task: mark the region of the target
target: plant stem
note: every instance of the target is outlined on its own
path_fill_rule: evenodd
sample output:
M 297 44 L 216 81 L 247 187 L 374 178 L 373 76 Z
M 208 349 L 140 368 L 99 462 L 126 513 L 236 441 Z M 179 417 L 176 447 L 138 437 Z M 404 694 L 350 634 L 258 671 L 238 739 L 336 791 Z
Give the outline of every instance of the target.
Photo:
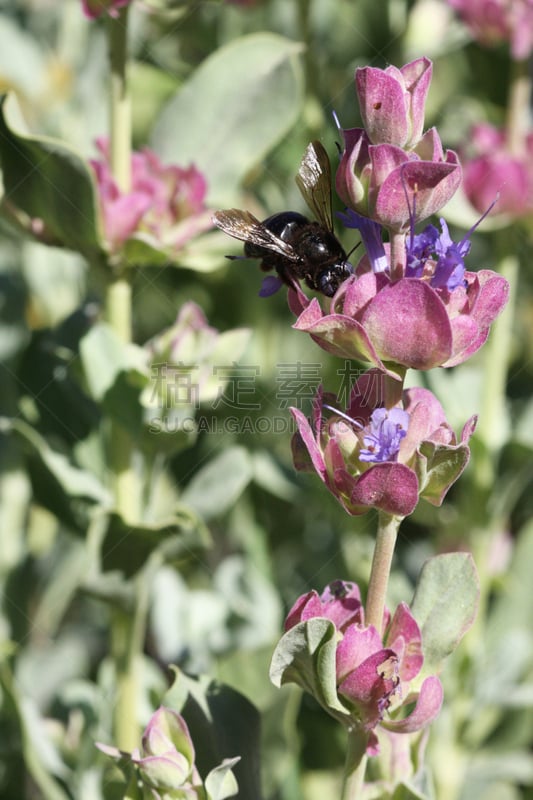
M 129 191 L 131 186 L 131 101 L 128 84 L 127 26 L 129 6 L 121 8 L 118 18 L 108 18 L 108 45 L 110 69 L 110 132 L 109 155 L 112 174 L 120 189 L 124 192 Z
M 367 738 L 360 728 L 354 728 L 348 732 L 347 752 L 345 762 L 345 767 L 341 800 L 359 800 L 363 789 L 367 762 L 366 750 Z
M 489 489 L 493 486 L 495 474 L 495 463 L 499 452 L 505 440 L 505 431 L 502 424 L 504 417 L 506 395 L 505 391 L 512 338 L 512 329 L 515 312 L 516 288 L 519 275 L 519 261 L 516 255 L 512 254 L 513 247 L 509 240 L 509 230 L 503 230 L 498 235 L 498 249 L 502 254 L 499 266 L 499 273 L 508 280 L 511 290 L 507 306 L 493 326 L 485 353 L 485 367 L 479 423 L 477 427 L 477 433 L 485 448 L 476 465 L 476 478 L 478 486 L 482 489 Z M 509 89 L 506 123 L 506 132 L 507 144 L 510 154 L 516 157 L 524 157 L 526 145 L 526 135 L 529 125 L 529 105 L 531 93 L 531 83 L 527 61 L 515 61 L 513 65 L 513 72 Z
M 390 515 L 380 511 L 378 515 L 378 527 L 370 575 L 365 612 L 365 625 L 373 625 L 381 636 L 383 632 L 383 617 L 387 590 L 394 550 L 401 518 Z
M 495 475 L 495 464 L 498 454 L 506 436 L 505 425 L 506 386 L 512 337 L 512 332 L 515 313 L 516 285 L 518 280 L 519 266 L 518 258 L 513 254 L 509 254 L 500 261 L 498 272 L 507 279 L 510 285 L 510 293 L 507 306 L 492 326 L 491 334 L 484 353 L 485 361 L 479 419 L 477 435 L 485 447 L 476 460 L 476 483 L 482 489 L 489 489 L 493 486 Z
M 108 19 L 108 41 L 110 72 L 109 158 L 111 171 L 116 182 L 123 192 L 129 192 L 131 185 L 131 104 L 128 86 L 127 63 L 127 36 L 128 6 L 122 8 L 118 17 Z M 140 513 L 136 507 L 139 497 L 136 478 L 132 463 L 133 445 L 131 438 L 123 426 L 113 419 L 111 423 L 109 458 L 116 509 L 124 519 L 137 520 Z M 106 300 L 106 317 L 112 328 L 123 342 L 130 343 L 132 336 L 132 292 L 129 280 L 119 268 L 108 286 Z
M 134 606 L 130 613 L 116 607 L 113 612 L 111 630 L 111 648 L 115 664 L 117 693 L 114 714 L 114 731 L 116 744 L 121 750 L 130 751 L 137 747 L 139 737 L 137 710 L 139 690 L 138 661 L 143 648 L 146 619 L 143 572 L 134 586 Z M 121 191 L 128 192 L 131 187 L 131 107 L 127 76 L 127 32 L 128 6 L 122 8 L 117 18 L 108 19 L 108 40 L 110 75 L 109 157 L 111 172 Z M 109 450 L 109 467 L 111 472 L 116 512 L 125 520 L 136 521 L 140 516 L 138 507 L 140 495 L 133 463 L 133 443 L 129 431 L 115 419 L 110 420 Z M 106 297 L 106 317 L 117 336 L 126 344 L 132 340 L 132 292 L 129 278 L 124 274 L 123 265 L 119 264 L 108 285 Z
M 529 128 L 529 106 L 531 91 L 531 79 L 529 75 L 529 66 L 528 61 L 514 61 L 507 106 L 506 125 L 506 131 L 507 147 L 512 156 L 524 156 L 526 149 L 526 135 Z
M 406 234 L 389 231 L 390 251 L 390 273 L 392 281 L 398 280 L 404 277 L 406 266 Z

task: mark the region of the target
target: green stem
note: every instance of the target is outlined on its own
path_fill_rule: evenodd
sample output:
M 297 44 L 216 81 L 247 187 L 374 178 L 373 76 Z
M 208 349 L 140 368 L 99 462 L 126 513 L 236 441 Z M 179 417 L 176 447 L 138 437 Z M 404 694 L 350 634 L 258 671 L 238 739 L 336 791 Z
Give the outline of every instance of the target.
M 137 477 L 133 464 L 133 443 L 130 435 L 123 425 L 116 420 L 111 420 L 109 436 L 109 465 L 112 478 L 112 485 L 116 510 L 125 520 L 136 521 L 140 518 L 140 496 Z M 106 302 L 106 317 L 108 322 L 120 339 L 126 343 L 131 341 L 132 290 L 129 280 L 125 277 L 114 277 L 107 287 Z
M 367 763 L 366 748 L 367 742 L 367 738 L 363 731 L 359 728 L 354 728 L 348 732 L 347 751 L 346 756 L 341 800 L 361 800 Z
M 114 608 L 111 626 L 111 646 L 116 672 L 116 699 L 114 711 L 114 735 L 116 744 L 121 750 L 130 751 L 138 746 L 139 732 L 137 711 L 140 680 L 138 673 L 146 625 L 146 578 L 141 572 L 135 585 L 133 613 L 127 613 L 122 609 Z M 109 18 L 107 31 L 110 69 L 110 101 L 109 156 L 111 172 L 121 191 L 128 192 L 131 187 L 131 107 L 127 75 L 128 56 L 127 51 L 127 33 L 128 7 L 124 7 L 117 18 Z M 133 463 L 133 442 L 128 430 L 115 419 L 110 421 L 109 448 L 109 461 L 116 511 L 125 520 L 135 521 L 139 519 L 139 505 L 140 493 Z M 106 317 L 117 336 L 127 345 L 132 339 L 132 293 L 130 281 L 123 272 L 123 265 L 119 264 L 107 288 L 106 303 Z
M 108 25 L 108 47 L 110 67 L 110 132 L 109 155 L 112 174 L 122 192 L 130 191 L 131 184 L 131 101 L 128 84 L 128 64 L 127 41 L 128 6 L 122 8 L 117 18 L 109 18 Z
M 390 515 L 380 511 L 378 515 L 378 527 L 370 575 L 365 612 L 365 625 L 373 625 L 382 636 L 383 632 L 383 617 L 389 578 L 396 540 L 401 518 Z
M 516 287 L 519 275 L 519 260 L 512 252 L 513 246 L 509 247 L 509 236 L 507 230 L 499 233 L 498 248 L 503 255 L 500 261 L 499 271 L 509 282 L 511 291 L 507 307 L 493 325 L 489 341 L 485 353 L 485 365 L 481 407 L 477 435 L 485 447 L 476 465 L 476 479 L 478 487 L 484 490 L 490 490 L 494 482 L 497 457 L 505 439 L 505 433 L 502 423 L 504 419 L 506 395 L 505 391 L 512 341 L 512 329 L 515 311 Z M 512 156 L 523 157 L 526 145 L 526 134 L 529 124 L 529 105 L 531 93 L 531 83 L 527 61 L 513 62 L 513 72 L 509 89 L 506 126 L 507 145 Z
M 110 71 L 110 88 L 109 155 L 111 172 L 123 193 L 131 189 L 131 103 L 128 84 L 127 26 L 129 8 L 125 6 L 116 18 L 109 18 L 107 31 Z M 113 420 L 111 424 L 109 458 L 113 481 L 115 504 L 118 513 L 126 519 L 138 519 L 139 511 L 136 507 L 139 497 L 136 478 L 132 465 L 133 445 L 131 438 L 123 426 Z M 123 342 L 130 343 L 132 336 L 132 295 L 130 281 L 119 269 L 108 286 L 106 300 L 106 317 L 112 328 Z
M 506 386 L 512 341 L 512 334 L 515 312 L 516 286 L 518 278 L 519 268 L 518 258 L 514 255 L 508 255 L 500 262 L 498 271 L 510 283 L 510 294 L 507 306 L 492 326 L 491 334 L 484 353 L 485 360 L 479 421 L 476 433 L 484 447 L 476 462 L 476 483 L 482 489 L 490 489 L 493 485 L 498 454 L 505 439 L 505 432 L 503 422 L 505 418 Z

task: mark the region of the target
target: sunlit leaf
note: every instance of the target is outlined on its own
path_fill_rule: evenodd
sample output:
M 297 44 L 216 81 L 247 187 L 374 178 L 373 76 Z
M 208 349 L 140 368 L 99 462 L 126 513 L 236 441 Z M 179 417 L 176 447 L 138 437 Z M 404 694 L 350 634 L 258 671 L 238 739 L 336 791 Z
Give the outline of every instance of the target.
M 472 556 L 468 553 L 451 553 L 437 556 L 426 561 L 421 571 L 416 588 L 411 610 L 421 629 L 424 655 L 424 675 L 438 670 L 443 661 L 456 647 L 473 622 L 476 614 L 479 594 L 479 580 Z
M 52 244 L 62 245 L 94 257 L 101 250 L 95 183 L 87 163 L 72 149 L 62 142 L 46 137 L 24 135 L 16 131 L 8 121 L 8 105 L 5 94 L 0 100 L 0 162 L 3 176 L 4 192 L 3 203 L 16 216 L 18 211 L 23 212 L 33 224 L 39 238 Z
M 260 33 L 236 39 L 218 50 L 204 61 L 163 110 L 152 135 L 152 146 L 164 160 L 186 166 L 192 162 L 205 174 L 209 186 L 208 201 L 214 205 L 230 204 L 237 196 L 237 188 L 250 169 L 261 161 L 267 152 L 277 144 L 298 119 L 302 101 L 302 82 L 298 57 L 301 47 L 298 43 L 274 34 Z

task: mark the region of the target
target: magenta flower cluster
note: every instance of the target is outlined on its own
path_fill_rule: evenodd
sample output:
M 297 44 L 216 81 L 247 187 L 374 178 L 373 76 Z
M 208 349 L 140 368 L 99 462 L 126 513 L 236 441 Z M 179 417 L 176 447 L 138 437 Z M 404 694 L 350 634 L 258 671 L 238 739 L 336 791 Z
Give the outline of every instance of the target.
M 484 45 L 493 45 L 507 42 L 510 46 L 512 57 L 516 60 L 524 60 L 530 57 L 533 47 L 533 5 L 530 0 L 448 0 L 450 6 L 455 9 L 461 18 L 469 28 L 474 38 Z
M 131 169 L 131 189 L 125 193 L 120 189 L 111 172 L 109 161 L 109 147 L 106 139 L 101 138 L 97 142 L 100 158 L 91 160 L 98 186 L 105 236 L 111 253 L 119 250 L 127 240 L 133 237 L 144 239 L 158 248 L 178 251 L 190 238 L 211 227 L 210 212 L 206 211 L 205 202 L 207 186 L 204 176 L 192 165 L 186 168 L 175 165 L 162 165 L 155 153 L 147 148 L 132 154 Z
M 394 733 L 411 733 L 425 728 L 439 713 L 443 695 L 441 683 L 436 676 L 428 676 L 423 681 L 417 680 L 424 662 L 420 629 L 409 608 L 405 603 L 400 603 L 392 617 L 386 608 L 383 622 L 384 636 L 380 635 L 374 626 L 365 624 L 364 613 L 359 589 L 356 584 L 339 580 L 328 585 L 320 596 L 315 589 L 299 597 L 288 614 L 285 624 L 286 638 L 307 628 L 317 619 L 331 620 L 335 627 L 334 675 L 324 670 L 320 676 L 324 697 L 329 696 L 328 680 L 333 677 L 338 702 L 346 714 L 345 724 L 359 726 L 366 738 L 366 749 L 369 754 L 377 754 L 379 741 L 374 731 L 378 725 Z M 299 681 L 299 677 L 292 672 L 285 679 Z M 283 638 L 277 647 L 284 648 Z M 338 707 L 331 706 L 331 711 L 338 711 Z M 411 710 L 405 715 L 407 707 Z
M 511 149 L 505 130 L 486 123 L 480 123 L 473 126 L 464 149 L 464 191 L 469 201 L 480 214 L 486 211 L 497 197 L 497 201 L 492 210 L 493 215 L 507 215 L 512 218 L 523 218 L 533 212 L 533 130 L 527 132 L 518 146 Z

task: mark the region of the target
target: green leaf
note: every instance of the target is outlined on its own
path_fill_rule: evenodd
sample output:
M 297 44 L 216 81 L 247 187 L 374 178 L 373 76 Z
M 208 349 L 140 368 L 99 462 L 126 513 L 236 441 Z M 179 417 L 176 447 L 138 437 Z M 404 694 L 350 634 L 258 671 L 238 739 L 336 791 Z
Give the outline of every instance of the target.
M 348 720 L 348 712 L 338 699 L 336 685 L 336 658 L 337 634 L 335 626 L 331 621 L 324 618 L 317 617 L 296 625 L 283 635 L 273 654 L 270 670 L 270 679 L 278 688 L 291 681 L 308 691 L 329 713 L 343 721 Z
M 80 355 L 89 392 L 95 401 L 101 404 L 104 411 L 117 420 L 134 436 L 138 435 L 143 426 L 143 410 L 140 400 L 141 391 L 148 383 L 147 355 L 142 348 L 130 343 L 124 343 L 107 323 L 99 323 L 92 327 L 80 343 Z
M 103 514 L 95 520 L 92 531 L 100 545 L 101 569 L 105 572 L 113 570 L 120 570 L 125 577 L 131 577 L 141 569 L 154 551 L 159 549 L 164 557 L 170 560 L 180 559 L 189 556 L 208 545 L 209 537 L 206 528 L 198 518 L 183 510 L 167 521 L 156 523 L 131 524 L 125 521 L 115 512 Z
M 392 795 L 391 800 L 429 800 L 429 795 L 426 794 L 410 786 L 406 783 L 402 782 L 396 787 Z
M 4 193 L 3 203 L 5 212 L 6 204 L 14 215 L 19 209 L 32 220 L 40 220 L 44 227 L 41 239 L 48 243 L 62 245 L 90 256 L 101 251 L 96 188 L 89 166 L 77 153 L 62 142 L 45 137 L 28 136 L 16 131 L 8 120 L 13 101 L 5 95 L 0 98 L 0 161 L 3 175 Z
M 207 176 L 209 191 L 208 200 L 211 205 L 227 205 L 237 201 L 237 187 L 246 175 L 283 137 L 296 121 L 300 112 L 303 96 L 301 71 L 297 56 L 302 48 L 298 43 L 271 33 L 259 33 L 235 39 L 206 59 L 163 111 L 152 134 L 152 146 L 163 160 L 175 162 L 184 166 L 193 163 Z
M 206 467 L 199 471 L 189 483 L 182 496 L 183 503 L 193 508 L 205 519 L 221 516 L 231 508 L 253 477 L 253 466 L 248 452 L 243 447 L 232 447 L 225 450 L 209 462 Z
M 444 446 L 438 446 L 431 442 L 424 442 L 421 446 L 420 450 L 427 460 L 426 469 L 421 486 L 420 496 L 435 506 L 440 506 L 447 491 L 462 473 L 469 461 L 469 449 L 465 444 L 454 447 Z
M 120 373 L 127 373 L 131 378 L 131 382 L 136 384 L 141 389 L 148 383 L 147 362 L 147 355 L 143 349 L 132 344 L 123 342 L 109 325 L 105 323 L 100 323 L 93 326 L 80 342 L 80 353 L 86 379 L 91 396 L 97 401 L 101 402 L 114 385 Z
M 64 778 L 68 778 L 69 772 L 65 766 L 60 760 L 55 746 L 48 736 L 46 726 L 41 718 L 36 718 L 36 713 L 27 697 L 23 697 L 19 692 L 17 683 L 10 671 L 7 663 L 0 663 L 0 687 L 2 691 L 4 720 L 8 709 L 16 719 L 20 733 L 21 743 L 25 766 L 43 800 L 68 800 L 69 796 L 63 789 L 61 785 L 52 775 L 52 768 Z
M 181 408 L 169 408 L 162 406 L 158 408 L 144 407 L 143 414 L 142 448 L 147 451 L 158 454 L 170 454 L 192 446 L 197 438 L 197 424 L 194 418 L 196 411 L 193 406 L 185 406 Z M 141 404 L 145 404 L 141 395 Z
M 452 553 L 437 556 L 426 561 L 422 568 L 416 588 L 411 610 L 421 629 L 424 658 L 423 674 L 431 674 L 438 670 L 443 660 L 454 650 L 475 619 L 479 595 L 479 580 L 472 556 L 468 553 Z
M 225 759 L 223 763 L 212 770 L 205 779 L 205 786 L 209 800 L 224 800 L 226 798 L 235 796 L 238 792 L 239 788 L 232 769 L 239 761 L 241 757 L 236 757 L 231 759 Z
M 259 780 L 260 768 L 260 716 L 253 704 L 237 691 L 204 676 L 197 679 L 190 678 L 173 666 L 176 677 L 174 683 L 162 700 L 162 704 L 180 712 L 186 720 L 196 752 L 196 764 L 202 776 L 208 776 L 211 771 L 219 767 L 225 758 L 233 761 L 233 769 L 239 790 L 239 798 L 258 798 L 262 796 Z M 213 795 L 221 800 L 230 794 Z M 218 784 L 218 778 L 214 775 L 212 779 L 214 785 Z M 233 760 L 240 755 L 238 763 Z
M 297 493 L 297 486 L 284 473 L 279 463 L 268 450 L 257 450 L 253 454 L 254 478 L 255 482 L 264 489 L 275 496 L 287 501 L 293 501 Z
M 64 454 L 52 450 L 44 438 L 28 424 L 19 419 L 9 420 L 3 417 L 0 421 L 0 430 L 15 435 L 22 443 L 25 451 L 28 456 L 31 480 L 36 499 L 73 529 L 83 534 L 86 527 L 86 514 L 91 506 L 110 504 L 110 494 L 92 473 L 80 469 L 71 463 Z

